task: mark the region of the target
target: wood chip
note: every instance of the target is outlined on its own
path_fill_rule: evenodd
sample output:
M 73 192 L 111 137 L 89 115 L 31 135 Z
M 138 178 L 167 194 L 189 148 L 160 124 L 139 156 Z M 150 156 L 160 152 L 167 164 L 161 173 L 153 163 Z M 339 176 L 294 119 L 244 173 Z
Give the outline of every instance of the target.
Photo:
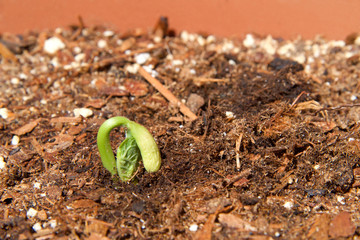
M 87 199 L 79 199 L 81 200 L 76 200 L 71 203 L 70 206 L 75 209 L 84 208 L 92 208 L 98 206 L 98 203 L 94 202 L 93 200 Z
M 56 118 L 52 118 L 50 121 L 50 123 L 77 123 L 81 122 L 81 117 L 58 117 Z
M 0 54 L 3 58 L 14 61 L 15 62 L 17 62 L 17 58 L 16 57 L 4 44 L 0 42 Z
M 10 157 L 8 158 L 17 163 L 20 163 L 28 161 L 33 158 L 35 152 L 30 151 L 25 149 L 20 149 L 20 151 L 19 151 L 14 154 L 9 156 Z
M 154 27 L 153 30 L 154 35 L 158 38 L 160 39 L 164 38 L 167 34 L 168 30 L 168 19 L 169 18 L 161 16 L 158 21 Z
M 85 104 L 85 107 L 92 107 L 96 109 L 99 109 L 103 107 L 107 102 L 106 100 L 102 99 L 90 99 L 92 100 L 88 100 Z
M 45 149 L 47 153 L 54 153 L 65 149 L 69 147 L 73 144 L 74 140 L 74 138 L 72 135 L 68 134 L 59 134 L 59 135 L 55 137 L 54 136 L 55 140 L 54 142 L 50 142 L 46 144 L 45 145 Z
M 37 218 L 39 218 L 39 219 L 44 221 L 47 220 L 48 217 L 46 211 L 44 210 L 40 210 L 37 214 Z
M 99 220 L 89 223 L 86 227 L 85 232 L 90 233 L 96 233 L 102 236 L 106 236 L 106 234 L 109 228 L 109 223 L 104 222 L 100 220 Z
M 102 95 L 111 96 L 115 96 L 119 97 L 122 96 L 126 96 L 130 93 L 129 92 L 116 86 L 107 86 L 109 87 L 104 87 L 99 90 L 99 91 Z
M 342 212 L 333 218 L 333 219 L 330 224 L 329 233 L 330 237 L 336 239 L 342 237 L 349 237 L 353 235 L 354 235 L 356 227 L 352 221 L 351 219 L 351 215 L 347 212 Z
M 148 88 L 146 83 L 142 82 L 128 79 L 124 84 L 124 86 L 129 93 L 133 96 L 138 97 L 145 96 L 148 92 Z
M 123 52 L 129 49 L 133 46 L 135 45 L 136 41 L 137 40 L 133 37 L 131 37 L 123 41 L 119 49 L 119 51 Z
M 54 201 L 58 201 L 62 199 L 62 189 L 58 186 L 54 185 L 56 186 L 50 186 L 46 188 L 47 196 L 50 200 Z
M 72 135 L 76 135 L 80 133 L 85 127 L 84 125 L 80 125 L 78 126 L 71 126 L 67 131 L 68 134 Z
M 325 240 L 329 239 L 328 234 L 329 230 L 330 216 L 327 214 L 319 214 L 316 218 L 309 231 L 306 237 L 309 239 L 321 239 Z
M 42 119 L 37 119 L 33 121 L 29 123 L 28 123 L 21 127 L 11 132 L 14 133 L 12 134 L 18 135 L 20 136 L 30 132 L 36 127 L 41 120 Z
M 194 238 L 196 240 L 211 240 L 212 230 L 217 214 L 215 213 L 216 214 L 211 214 L 208 218 L 202 229 L 199 231 L 197 233 Z
M 168 122 L 183 122 L 184 121 L 183 117 L 169 117 L 168 120 Z
M 332 121 L 327 121 L 329 122 L 322 121 L 324 122 L 312 122 L 310 123 L 318 127 L 324 132 L 328 132 L 334 129 L 337 125 L 336 123 Z
M 193 79 L 194 84 L 197 86 L 201 86 L 205 83 L 228 83 L 229 81 L 229 79 L 221 79 L 211 78 L 201 77 L 197 77 Z
M 236 182 L 237 182 L 244 178 L 247 179 L 247 178 L 251 173 L 251 169 L 246 169 L 236 175 L 230 175 L 226 176 L 224 180 L 227 182 L 227 186 L 229 186 L 235 183 Z
M 111 239 L 98 233 L 91 233 L 89 237 L 85 239 L 88 240 L 109 240 Z
M 230 228 L 235 228 L 239 230 L 240 231 L 254 231 L 258 230 L 249 223 L 243 220 L 239 217 L 234 215 L 235 214 L 219 214 L 219 215 L 218 219 L 221 224 L 226 226 Z
M 248 185 L 249 181 L 247 178 L 242 178 L 237 181 L 233 183 L 233 186 L 238 187 L 246 187 Z

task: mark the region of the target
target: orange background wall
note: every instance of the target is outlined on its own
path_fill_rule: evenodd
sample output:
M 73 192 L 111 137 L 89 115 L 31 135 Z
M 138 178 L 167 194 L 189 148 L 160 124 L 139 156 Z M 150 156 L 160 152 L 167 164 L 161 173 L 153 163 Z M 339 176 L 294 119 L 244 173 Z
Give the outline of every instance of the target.
M 121 31 L 125 31 L 136 27 L 151 28 L 162 14 L 169 17 L 170 27 L 178 31 L 183 30 L 194 32 L 205 32 L 223 36 L 235 36 L 242 37 L 245 33 L 254 32 L 261 34 L 271 34 L 276 37 L 294 38 L 301 34 L 304 38 L 312 38 L 317 34 L 323 34 L 326 38 L 337 39 L 344 39 L 349 33 L 360 32 L 360 0 L 0 0 L 0 32 L 22 33 L 27 30 L 39 30 L 55 28 L 59 26 L 65 26 L 78 22 L 77 16 L 81 14 L 86 25 L 103 24 Z

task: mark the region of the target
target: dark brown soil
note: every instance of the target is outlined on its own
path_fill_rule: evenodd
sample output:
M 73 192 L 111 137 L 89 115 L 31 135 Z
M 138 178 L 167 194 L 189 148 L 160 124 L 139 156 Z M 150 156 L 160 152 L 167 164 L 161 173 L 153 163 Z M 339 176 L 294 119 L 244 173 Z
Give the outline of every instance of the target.
M 30 33 L 19 36 L 3 34 L 1 41 L 2 47 L 0 108 L 1 112 L 0 132 L 1 180 L 0 239 L 331 239 L 357 239 L 360 234 L 359 194 L 360 176 L 359 152 L 360 146 L 359 77 L 360 73 L 359 40 L 348 44 L 321 39 L 285 41 L 277 39 L 248 36 L 247 41 L 184 33 L 179 36 L 164 36 L 156 30 L 154 34 L 138 30 L 124 34 L 111 33 L 102 28 L 74 28 L 70 30 L 58 29 L 53 32 Z M 103 168 L 97 149 L 96 140 L 97 130 L 104 120 L 114 116 L 125 116 L 147 127 L 154 136 L 160 148 L 163 163 L 159 172 L 149 174 L 141 166 L 133 182 L 122 183 Z M 153 70 L 152 74 L 180 100 L 186 103 L 198 117 L 193 122 L 181 113 L 176 105 L 171 104 L 134 69 L 136 62 Z M 44 46 L 50 37 L 56 37 L 64 43 L 64 47 L 53 54 L 47 53 Z M 113 130 L 111 137 L 114 149 L 121 143 L 125 131 Z M 76 108 L 93 111 L 88 115 L 75 116 Z

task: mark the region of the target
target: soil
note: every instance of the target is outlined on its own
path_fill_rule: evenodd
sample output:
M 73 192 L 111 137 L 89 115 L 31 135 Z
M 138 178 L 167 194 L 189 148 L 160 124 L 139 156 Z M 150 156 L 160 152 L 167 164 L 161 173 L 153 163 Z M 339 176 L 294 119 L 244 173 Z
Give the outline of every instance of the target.
M 101 27 L 85 28 L 81 25 L 70 28 L 37 33 L 31 32 L 20 35 L 3 34 L 1 39 L 0 154 L 1 179 L 0 202 L 0 239 L 358 239 L 360 234 L 359 196 L 360 174 L 360 114 L 359 109 L 360 37 L 352 35 L 345 41 L 333 41 L 318 37 L 312 40 L 297 39 L 292 41 L 251 35 L 242 40 L 222 38 L 183 32 L 179 35 L 167 34 L 166 26 L 159 24 L 152 33 L 136 29 L 126 33 L 118 33 Z M 96 135 L 102 122 L 113 116 L 124 116 L 147 127 L 154 137 L 161 151 L 162 165 L 157 173 L 147 173 L 141 165 L 132 182 L 122 182 L 103 167 L 97 150 Z M 146 69 L 198 117 L 194 120 L 150 84 L 138 70 L 140 64 Z M 114 150 L 124 138 L 124 129 L 112 130 L 111 140 Z M 60 40 L 59 47 L 52 52 L 48 45 L 51 38 Z

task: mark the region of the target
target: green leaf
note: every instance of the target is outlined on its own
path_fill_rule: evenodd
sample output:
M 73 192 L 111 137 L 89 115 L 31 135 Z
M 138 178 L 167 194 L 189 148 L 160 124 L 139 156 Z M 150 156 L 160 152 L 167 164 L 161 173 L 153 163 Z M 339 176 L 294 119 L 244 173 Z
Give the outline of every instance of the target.
M 122 181 L 129 181 L 133 176 L 137 169 L 139 164 L 139 160 L 141 159 L 141 154 L 137 144 L 135 138 L 129 134 L 126 138 L 117 149 L 117 158 L 116 162 L 118 173 Z

